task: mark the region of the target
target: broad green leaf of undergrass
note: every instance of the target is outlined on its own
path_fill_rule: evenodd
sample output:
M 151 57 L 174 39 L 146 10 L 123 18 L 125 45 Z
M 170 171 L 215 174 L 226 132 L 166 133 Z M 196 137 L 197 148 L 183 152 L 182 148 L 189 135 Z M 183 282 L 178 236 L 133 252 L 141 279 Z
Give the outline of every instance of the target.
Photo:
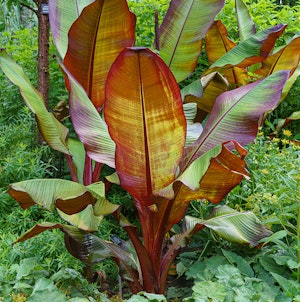
M 41 95 L 34 87 L 30 82 L 28 78 L 25 74 L 22 68 L 13 61 L 7 54 L 4 49 L 0 49 L 0 66 L 8 78 L 18 87 L 26 105 L 30 110 L 34 113 L 37 120 L 40 131 L 45 140 L 50 147 L 58 151 L 66 154 L 70 154 L 70 153 L 67 147 L 67 143 L 68 129 L 56 119 L 52 113 L 48 112 L 43 99 Z
M 246 260 L 242 257 L 233 252 L 222 249 L 222 252 L 223 254 L 229 262 L 229 263 L 234 264 L 236 265 L 240 272 L 246 276 L 250 277 L 254 277 L 254 273 L 251 267 Z
M 56 301 L 63 302 L 67 301 L 67 299 L 63 292 L 56 287 L 53 281 L 50 280 L 45 278 L 40 278 L 42 279 L 38 279 L 33 288 L 32 294 L 25 300 L 29 302 L 52 301 Z
M 226 287 L 222 284 L 217 282 L 209 281 L 202 281 L 200 282 L 196 282 L 192 289 L 194 290 L 192 297 L 193 297 L 195 302 L 209 302 L 207 301 L 221 302 L 225 301 L 225 299 L 227 295 L 226 291 L 227 291 Z
M 271 271 L 271 273 L 274 278 L 282 288 L 287 295 L 291 297 L 294 297 L 300 293 L 300 284 L 296 281 L 291 279 L 287 279 L 284 277 L 275 273 L 272 273 Z
M 134 295 L 129 299 L 124 301 L 129 302 L 165 302 L 167 301 L 165 297 L 163 295 L 159 294 L 154 294 L 145 292 L 141 292 L 136 295 Z

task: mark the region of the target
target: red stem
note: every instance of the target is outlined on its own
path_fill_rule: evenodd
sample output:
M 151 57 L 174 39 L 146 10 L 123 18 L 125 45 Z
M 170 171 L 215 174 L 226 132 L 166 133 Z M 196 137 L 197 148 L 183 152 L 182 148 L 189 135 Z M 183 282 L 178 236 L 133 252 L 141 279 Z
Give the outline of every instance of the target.
M 127 233 L 134 247 L 138 257 L 141 269 L 143 281 L 143 283 L 142 287 L 145 291 L 153 293 L 157 291 L 158 288 L 155 279 L 154 271 L 153 271 L 149 256 L 144 246 L 138 236 L 135 227 L 129 226 L 124 226 L 123 228 Z M 119 221 L 118 215 L 115 211 L 113 214 L 116 220 Z M 136 288 L 137 287 L 141 286 L 139 282 L 138 284 L 135 284 Z
M 98 182 L 99 180 L 102 169 L 102 163 L 96 162 L 95 161 L 95 165 L 92 175 L 92 183 Z
M 86 185 L 90 185 L 92 182 L 92 161 L 90 157 L 86 154 L 85 157 L 84 171 L 83 178 L 83 184 Z
M 78 183 L 79 181 L 76 171 L 76 166 L 75 166 L 71 155 L 65 154 L 65 156 L 69 169 L 72 180 L 73 181 Z

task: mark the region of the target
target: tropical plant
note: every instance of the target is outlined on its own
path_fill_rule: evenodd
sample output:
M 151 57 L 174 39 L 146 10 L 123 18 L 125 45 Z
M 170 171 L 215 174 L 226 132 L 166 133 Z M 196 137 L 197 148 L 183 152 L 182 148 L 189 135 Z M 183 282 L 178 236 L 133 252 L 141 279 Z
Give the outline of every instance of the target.
M 3 49 L 0 54 L 0 65 L 11 81 L 19 87 L 26 104 L 35 114 L 40 130 L 46 141 L 52 148 L 65 154 L 73 181 L 58 179 L 36 179 L 10 184 L 9 192 L 19 203 L 23 209 L 38 204 L 51 211 L 55 209 L 68 224 L 40 222 L 16 241 L 26 240 L 46 230 L 57 228 L 64 230 L 66 246 L 72 255 L 84 261 L 89 266 L 107 257 L 113 257 L 133 293 L 144 290 L 148 292 L 164 293 L 170 267 L 181 248 L 187 244 L 192 235 L 205 227 L 216 229 L 221 236 L 236 242 L 257 245 L 258 241 L 271 234 L 250 211 L 241 213 L 225 207 L 217 208 L 207 220 L 183 216 L 192 199 L 207 199 L 216 204 L 245 177 L 249 177 L 245 163 L 246 150 L 241 146 L 251 142 L 255 138 L 260 120 L 264 113 L 273 109 L 280 99 L 283 88 L 289 77 L 289 71 L 279 70 L 257 81 L 215 96 L 205 123 L 194 123 L 198 105 L 181 102 L 184 96 L 201 95 L 203 88 L 199 80 L 180 91 L 177 83 L 188 77 L 195 69 L 202 46 L 202 41 L 214 18 L 224 5 L 224 1 L 172 1 L 161 26 L 156 28 L 155 52 L 147 48 L 133 47 L 135 36 L 135 17 L 129 10 L 125 0 L 87 0 L 79 10 L 72 0 L 66 7 L 65 0 L 50 1 L 50 18 L 53 37 L 63 62 L 59 62 L 64 74 L 69 93 L 69 114 L 78 139 L 68 138 L 68 129 L 47 110 L 41 96 L 33 87 L 20 67 L 11 60 Z M 141 233 L 122 215 L 120 206 L 107 202 L 105 192 L 109 187 L 98 180 L 104 163 L 117 171 L 106 178 L 111 182 L 118 183 L 131 194 L 141 224 Z M 264 37 L 254 44 L 249 54 L 249 47 L 235 46 L 239 55 L 235 60 L 234 47 L 231 64 L 246 67 L 245 62 L 252 64 L 253 51 L 264 54 L 255 57 L 256 63 L 263 61 L 274 45 L 279 32 L 285 27 L 280 25 L 258 35 Z M 131 243 L 113 238 L 110 242 L 95 236 L 104 215 L 112 214 L 127 233 Z M 166 242 L 166 235 L 176 223 L 181 223 L 181 231 Z M 208 85 L 220 77 L 224 83 L 224 77 L 215 72 L 201 79 Z

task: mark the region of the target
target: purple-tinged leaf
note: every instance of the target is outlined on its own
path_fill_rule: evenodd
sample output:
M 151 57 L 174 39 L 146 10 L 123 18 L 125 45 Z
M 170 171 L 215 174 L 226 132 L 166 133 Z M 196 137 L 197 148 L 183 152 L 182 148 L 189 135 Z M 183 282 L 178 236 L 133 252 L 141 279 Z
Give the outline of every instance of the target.
M 225 141 L 230 141 L 234 140 L 244 146 L 255 139 L 259 125 L 259 121 L 261 117 L 265 112 L 273 109 L 277 104 L 281 96 L 282 90 L 289 76 L 289 71 L 278 71 L 264 79 L 224 93 L 219 96 L 200 137 L 191 147 L 188 153 L 188 157 L 191 156 L 188 161 L 189 163 L 214 147 L 221 144 Z
M 196 66 L 198 58 L 202 48 L 202 40 L 218 12 L 220 11 L 224 4 L 224 0 L 172 0 L 169 8 L 161 26 L 158 31 L 158 36 L 156 38 L 161 57 L 170 68 L 178 82 L 184 80 L 187 76 L 193 72 Z
M 70 115 L 75 130 L 80 140 L 84 145 L 87 155 L 92 159 L 98 162 L 107 164 L 111 167 L 115 167 L 115 145 L 108 132 L 107 126 L 91 102 L 84 90 L 67 69 L 61 64 L 60 64 L 65 73 L 68 77 L 70 88 L 71 88 L 69 101 L 70 105 Z
M 71 26 L 74 22 L 79 16 L 84 7 L 88 5 L 95 0 L 49 0 L 49 20 L 52 33 L 55 45 L 61 57 L 64 58 L 67 51 L 68 45 L 68 33 Z

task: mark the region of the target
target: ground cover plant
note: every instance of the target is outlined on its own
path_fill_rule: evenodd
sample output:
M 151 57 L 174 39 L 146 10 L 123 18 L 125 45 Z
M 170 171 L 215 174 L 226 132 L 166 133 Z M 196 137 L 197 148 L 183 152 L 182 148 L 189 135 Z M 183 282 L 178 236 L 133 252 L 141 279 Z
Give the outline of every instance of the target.
M 191 199 L 208 198 L 217 204 L 243 177 L 239 174 L 249 175 L 244 169 L 244 149 L 235 142 L 231 142 L 239 153 L 240 158 L 227 150 L 228 144 L 218 145 L 210 145 L 206 153 L 196 146 L 221 136 L 219 143 L 238 139 L 236 131 L 225 133 L 213 125 L 219 123 L 223 126 L 238 113 L 246 118 L 250 111 L 238 109 L 230 111 L 230 119 L 223 116 L 219 106 L 227 97 L 232 100 L 239 94 L 238 104 L 245 106 L 252 95 L 260 95 L 264 98 L 273 98 L 260 108 L 254 108 L 255 120 L 246 120 L 252 123 L 253 133 L 238 136 L 240 143 L 245 144 L 253 139 L 257 130 L 258 120 L 265 111 L 273 108 L 279 100 L 283 86 L 289 75 L 285 72 L 266 71 L 269 75 L 268 80 L 261 80 L 226 93 L 208 111 L 210 116 L 201 135 L 199 125 L 192 122 L 195 115 L 197 106 L 185 105 L 186 117 L 183 113 L 183 108 L 179 90 L 175 79 L 165 63 L 152 50 L 131 48 L 123 50 L 115 62 L 115 56 L 106 83 L 106 93 L 104 105 L 104 115 L 110 134 L 117 146 L 116 158 L 114 160 L 114 146 L 97 111 L 102 111 L 102 104 L 92 85 L 85 81 L 87 75 L 76 74 L 75 78 L 83 80 L 86 92 L 94 102 L 92 107 L 88 98 L 69 70 L 76 72 L 73 60 L 77 51 L 76 36 L 83 23 L 81 23 L 96 6 L 91 4 L 71 28 L 70 34 L 74 39 L 74 49 L 69 48 L 64 60 L 65 66 L 60 64 L 68 77 L 70 93 L 70 113 L 74 127 L 86 150 L 85 160 L 80 159 L 80 154 L 84 154 L 78 141 L 66 140 L 65 129 L 45 113 L 40 99 L 30 85 L 26 87 L 19 84 L 28 106 L 35 112 L 46 141 L 53 147 L 66 153 L 73 180 L 83 183 L 87 188 L 62 181 L 35 181 L 34 186 L 41 184 L 50 194 L 54 193 L 56 200 L 49 200 L 45 195 L 42 203 L 38 196 L 40 189 L 36 188 L 27 195 L 22 187 L 34 182 L 25 182 L 12 185 L 10 193 L 26 208 L 36 202 L 51 209 L 55 205 L 63 218 L 79 228 L 75 228 L 61 224 L 40 224 L 19 239 L 29 238 L 45 229 L 60 227 L 65 231 L 68 249 L 73 255 L 91 263 L 105 256 L 111 256 L 124 265 L 130 276 L 129 283 L 134 293 L 143 289 L 152 292 L 163 292 L 170 265 L 182 246 L 181 240 L 188 237 L 204 225 L 212 227 L 218 221 L 231 223 L 230 217 L 248 217 L 252 223 L 257 222 L 250 213 L 242 214 L 224 210 L 221 216 L 205 221 L 190 218 L 186 220 L 186 229 L 170 246 L 168 251 L 162 256 L 166 233 L 180 220 Z M 116 168 L 119 178 L 114 174 L 109 180 L 121 183 L 133 196 L 140 217 L 144 239 L 144 246 L 135 233 L 135 227 L 120 215 L 120 208 L 107 202 L 104 197 L 105 186 L 101 183 L 97 183 L 103 162 Z M 122 151 L 128 148 L 125 143 L 129 138 L 127 133 L 121 135 L 120 118 L 125 110 L 124 104 L 116 101 L 127 98 L 131 103 L 133 97 L 138 103 L 133 107 L 128 107 L 127 119 L 135 122 L 138 127 L 133 129 L 145 128 L 142 139 L 138 138 L 134 145 L 141 146 L 138 150 L 145 150 L 142 160 L 132 160 L 136 168 L 135 172 L 130 171 L 134 166 L 128 166 L 128 154 L 136 152 L 131 148 L 129 153 Z M 132 253 L 132 248 L 101 240 L 89 233 L 96 230 L 103 217 L 111 211 L 127 232 L 136 250 Z M 195 67 L 199 52 L 194 53 L 190 69 L 185 71 L 180 68 L 180 64 L 173 64 L 173 59 L 168 62 L 170 49 L 164 50 L 165 35 L 175 23 L 170 26 L 166 21 L 156 33 L 156 47 L 179 81 L 187 76 Z M 161 130 L 158 126 L 152 128 L 151 118 L 158 108 L 164 111 L 166 120 L 169 115 L 174 116 L 178 126 L 176 145 L 172 136 L 166 148 L 166 140 L 160 142 L 151 137 L 158 137 Z M 153 68 L 153 79 L 157 67 L 164 80 L 156 82 L 156 89 L 161 88 L 161 94 L 168 92 L 165 98 L 178 109 L 171 108 L 167 102 L 163 108 L 158 97 L 157 105 L 150 96 L 159 96 L 152 89 L 143 67 Z M 285 26 L 278 26 L 258 36 L 264 39 L 256 46 L 263 47 L 265 38 L 273 45 Z M 212 176 L 220 175 L 220 170 L 226 176 L 227 188 L 218 196 L 210 185 L 219 185 L 225 181 L 221 178 L 219 184 L 211 181 Z M 166 180 L 161 180 L 157 175 L 165 175 L 155 165 L 160 157 L 167 156 L 170 167 Z M 135 73 L 139 79 L 143 74 L 143 96 L 139 97 L 140 81 L 129 81 L 121 71 L 122 67 Z M 89 120 L 77 112 L 85 112 L 103 127 L 99 130 L 84 122 Z M 60 135 L 58 140 L 53 139 L 48 128 L 43 127 L 44 117 Z M 189 120 L 188 136 L 185 159 L 183 156 L 186 118 Z M 2 66 L 13 66 L 16 71 L 17 66 L 2 52 Z M 186 95 L 199 98 L 202 88 L 197 80 L 196 85 L 201 90 L 192 93 L 190 86 Z M 190 169 L 183 165 L 178 175 L 177 168 L 181 157 L 181 163 L 197 161 Z M 79 191 L 74 195 L 64 197 L 65 185 Z M 202 171 L 196 183 L 191 183 L 189 173 L 198 174 L 199 165 Z M 136 114 L 130 115 L 131 111 L 140 112 L 140 100 L 143 105 L 144 112 L 138 121 Z M 134 94 L 122 94 L 121 87 L 133 87 Z M 6 69 L 6 73 L 16 82 L 21 79 L 26 79 L 24 75 L 13 78 L 13 74 Z M 276 82 L 277 86 L 268 96 L 260 91 L 273 87 Z M 141 178 L 146 176 L 144 184 L 135 178 L 137 171 L 141 171 Z M 252 65 L 258 61 L 266 59 L 263 55 L 246 63 Z M 173 5 L 167 15 L 166 20 L 179 8 Z M 188 191 L 188 185 L 195 190 L 203 174 L 198 192 Z M 98 134 L 106 139 L 102 143 L 94 139 Z M 33 102 L 28 93 L 27 88 L 36 95 Z M 248 58 L 249 53 L 245 53 L 237 65 Z M 93 242 L 92 250 L 86 243 L 87 238 Z M 60 54 L 64 54 L 65 45 L 61 42 Z M 134 19 L 131 14 L 126 14 L 130 24 Z M 136 65 L 134 60 L 143 60 L 144 64 Z M 97 5 L 105 7 L 105 2 L 96 1 Z M 243 228 L 244 220 L 237 226 L 237 230 Z M 206 136 L 209 132 L 215 135 L 209 140 Z M 175 183 L 176 179 L 184 183 L 187 187 Z M 128 129 L 136 125 L 127 121 Z M 167 225 L 161 224 L 166 218 L 170 219 Z M 157 228 L 157 234 L 152 234 L 152 227 Z M 191 129 L 199 129 L 193 137 Z M 194 110 L 190 119 L 187 110 Z M 136 256 L 145 262 L 136 263 Z M 172 197 L 173 181 L 176 194 Z M 133 260 L 132 266 L 127 266 L 129 259 Z M 140 194 L 141 187 L 145 190 L 145 195 Z M 184 190 L 185 196 L 180 196 L 180 190 Z M 233 165 L 234 160 L 239 163 L 239 167 Z M 88 125 L 91 136 L 85 130 Z M 228 175 L 234 181 L 228 182 Z M 251 242 L 254 246 L 258 238 Z M 84 253 L 84 257 L 79 255 L 79 251 Z M 155 152 L 148 152 L 152 147 Z M 92 160 L 97 161 L 93 167 Z M 70 152 L 75 160 L 71 160 Z M 151 244 L 156 243 L 153 250 Z M 75 202 L 78 207 L 74 210 Z M 82 214 L 76 215 L 77 210 Z M 101 153 L 104 147 L 105 154 Z M 156 260 L 160 258 L 162 262 Z

